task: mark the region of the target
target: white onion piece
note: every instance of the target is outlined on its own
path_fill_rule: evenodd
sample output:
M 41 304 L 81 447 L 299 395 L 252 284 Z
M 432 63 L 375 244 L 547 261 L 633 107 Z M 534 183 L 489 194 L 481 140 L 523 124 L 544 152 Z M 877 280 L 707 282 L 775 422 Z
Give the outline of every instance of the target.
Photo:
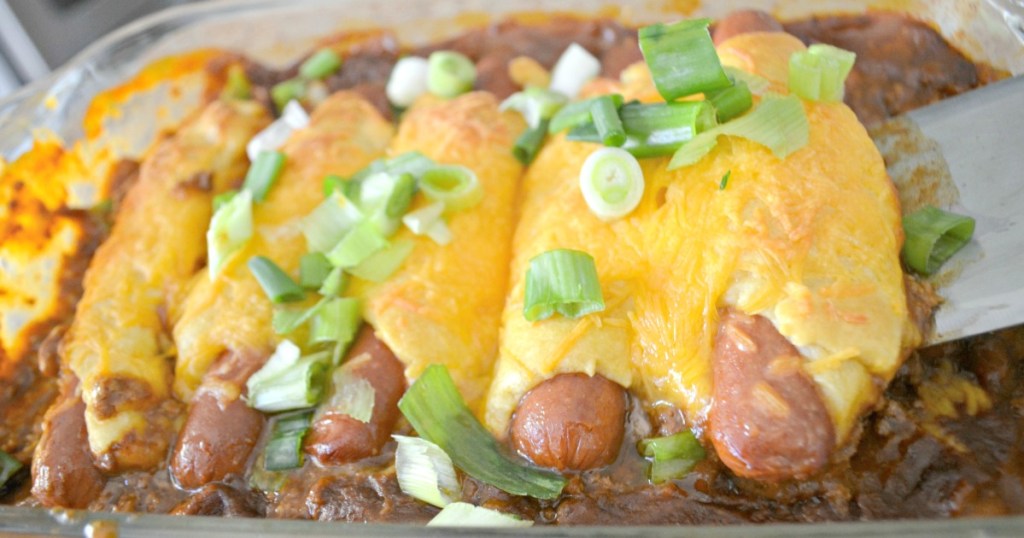
M 576 98 L 584 85 L 600 74 L 602 67 L 600 61 L 581 46 L 573 42 L 562 54 L 553 69 L 551 77 L 550 89 L 561 93 L 572 99 Z
M 386 87 L 386 94 L 390 102 L 396 106 L 404 108 L 411 106 L 419 96 L 426 92 L 428 87 L 428 61 L 422 57 L 409 56 L 401 59 L 394 66 Z

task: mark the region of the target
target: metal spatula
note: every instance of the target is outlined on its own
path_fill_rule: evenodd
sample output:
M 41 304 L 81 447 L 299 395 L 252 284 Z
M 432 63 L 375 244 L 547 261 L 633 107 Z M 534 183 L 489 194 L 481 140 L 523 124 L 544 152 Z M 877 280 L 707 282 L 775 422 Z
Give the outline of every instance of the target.
M 936 313 L 935 330 L 925 341 L 933 344 L 1024 323 L 1024 77 L 1014 77 L 915 111 L 872 130 L 872 136 L 886 159 L 889 172 L 901 193 L 904 211 L 908 212 L 928 203 L 974 217 L 977 222 L 973 241 L 944 265 L 940 271 L 929 279 L 945 301 Z

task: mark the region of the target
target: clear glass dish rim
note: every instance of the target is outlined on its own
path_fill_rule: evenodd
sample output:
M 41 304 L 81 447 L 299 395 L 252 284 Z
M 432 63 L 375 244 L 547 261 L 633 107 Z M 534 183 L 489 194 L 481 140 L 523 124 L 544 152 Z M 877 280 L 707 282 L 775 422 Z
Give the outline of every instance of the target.
M 342 535 L 363 536 L 438 536 L 523 535 L 582 537 L 611 535 L 620 536 L 686 536 L 715 538 L 784 536 L 798 538 L 813 536 L 842 537 L 865 536 L 896 536 L 941 538 L 959 536 L 999 537 L 1024 535 L 1024 516 L 1011 516 L 949 519 L 715 526 L 536 527 L 528 529 L 432 529 L 417 525 L 348 523 L 274 519 L 245 519 L 203 516 L 176 516 L 140 513 L 127 514 L 73 510 L 54 510 L 0 505 L 0 531 L 41 536 L 82 536 L 94 522 L 114 522 L 118 527 L 120 536 L 160 536 L 191 532 L 213 537 L 244 536 L 292 536 L 301 534 L 310 538 Z M 216 0 L 208 2 L 175 6 L 136 20 L 106 35 L 78 53 L 66 63 L 48 75 L 29 84 L 0 100 L 0 123 L 4 122 L 21 105 L 35 98 L 41 99 L 50 91 L 96 61 L 132 44 L 138 37 L 156 34 L 160 37 L 197 21 L 238 13 L 280 7 L 331 5 L 332 0 Z M 1024 17 L 1024 7 L 1012 0 L 985 0 L 1007 17 Z

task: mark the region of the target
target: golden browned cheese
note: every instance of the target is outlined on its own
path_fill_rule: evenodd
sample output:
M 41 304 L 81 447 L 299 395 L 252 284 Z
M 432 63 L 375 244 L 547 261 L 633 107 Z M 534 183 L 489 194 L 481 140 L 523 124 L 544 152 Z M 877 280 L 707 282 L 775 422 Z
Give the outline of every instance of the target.
M 497 100 L 487 93 L 470 93 L 449 101 L 421 100 L 407 113 L 389 150 L 392 156 L 416 150 L 440 163 L 465 165 L 477 174 L 485 195 L 476 207 L 453 214 L 448 223 L 454 239 L 444 247 L 425 237 L 414 236 L 404 226 L 394 240 L 411 239 L 416 246 L 401 268 L 384 283 L 355 282 L 354 293 L 364 298 L 366 319 L 375 327 L 378 337 L 406 364 L 406 376 L 414 379 L 430 364 L 446 364 L 466 400 L 475 408 L 486 391 L 497 352 L 499 319 L 504 301 L 508 274 L 509 244 L 514 224 L 516 193 L 523 168 L 512 155 L 513 144 L 525 126 L 517 112 L 499 113 Z
M 349 176 L 383 155 L 394 129 L 368 102 L 355 93 L 342 92 L 334 95 L 317 107 L 307 128 L 296 131 L 283 148 L 286 158 L 284 171 L 264 202 L 255 204 L 253 212 L 254 234 L 248 243 L 226 261 L 220 274 L 211 280 L 207 271 L 203 271 L 186 301 L 181 318 L 173 329 L 178 352 L 175 375 L 175 393 L 187 402 L 214 360 L 224 351 L 252 352 L 267 357 L 280 339 L 271 327 L 272 305 L 246 265 L 253 256 L 266 256 L 290 274 L 297 274 L 300 257 L 308 251 L 298 223 L 324 200 L 322 186 L 323 178 L 329 174 Z
M 128 193 L 108 240 L 98 250 L 84 279 L 84 293 L 65 341 L 64 359 L 81 381 L 90 448 L 106 469 L 149 468 L 165 458 L 171 420 L 162 410 L 170 396 L 173 350 L 166 330 L 177 317 L 189 283 L 204 262 L 206 251 L 204 237 L 211 215 L 211 199 L 215 192 L 224 191 L 242 178 L 246 170 L 245 143 L 270 121 L 263 108 L 256 103 L 229 103 L 217 101 L 210 104 L 172 136 L 159 142 L 143 162 L 138 184 Z
M 501 436 L 517 403 L 530 388 L 559 372 L 599 373 L 652 401 L 666 401 L 681 407 L 695 425 L 704 422 L 712 402 L 711 352 L 720 308 L 733 307 L 747 314 L 764 316 L 806 356 L 802 365 L 821 391 L 840 443 L 847 437 L 863 409 L 873 404 L 900 364 L 903 349 L 917 344 L 919 336 L 909 322 L 899 255 L 902 239 L 899 204 L 881 158 L 861 124 L 846 105 L 804 102 L 810 129 L 809 144 L 782 160 L 766 148 L 738 137 L 722 136 L 711 154 L 692 166 L 667 172 L 668 157 L 641 160 L 647 186 L 639 207 L 626 218 L 605 224 L 589 211 L 580 192 L 578 174 L 584 160 L 597 146 L 554 138 L 525 176 L 521 221 L 514 237 L 510 295 L 503 317 L 501 354 L 487 401 L 486 424 Z M 532 324 L 523 318 L 524 279 L 529 258 L 553 248 L 575 248 L 594 256 L 607 308 L 602 312 L 575 320 L 558 317 Z M 769 79 L 773 91 L 785 93 L 788 57 L 804 46 L 790 35 L 761 33 L 742 35 L 721 44 L 722 62 Z M 627 72 L 622 90 L 628 98 L 651 100 L 650 76 L 639 66 Z M 719 188 L 724 174 L 731 173 L 726 189 Z

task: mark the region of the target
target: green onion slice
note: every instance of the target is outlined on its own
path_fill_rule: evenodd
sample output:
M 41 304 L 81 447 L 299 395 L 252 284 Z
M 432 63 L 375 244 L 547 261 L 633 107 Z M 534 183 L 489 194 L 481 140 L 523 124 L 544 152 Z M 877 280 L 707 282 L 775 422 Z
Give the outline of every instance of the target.
M 472 90 L 477 74 L 475 65 L 469 58 L 462 54 L 454 51 L 436 51 L 431 54 L 428 60 L 428 74 L 427 85 L 430 92 L 442 98 L 452 98 Z
M 722 134 L 745 138 L 762 145 L 771 150 L 776 157 L 783 159 L 806 145 L 809 139 L 809 125 L 802 102 L 796 96 L 765 96 L 757 107 L 748 114 L 700 134 L 677 151 L 668 165 L 668 171 L 694 164 L 708 154 L 717 144 L 717 137 Z
M 475 172 L 465 166 L 453 165 L 439 165 L 425 171 L 420 178 L 420 188 L 428 199 L 438 202 L 444 202 L 447 212 L 456 212 L 471 208 L 481 201 L 483 196 L 483 190 Z
M 548 121 L 543 119 L 537 127 L 530 127 L 518 137 L 513 148 L 513 154 L 519 162 L 526 166 L 532 163 L 543 144 L 548 131 Z
M 389 245 L 388 241 L 370 221 L 364 221 L 359 223 L 349 231 L 339 243 L 327 253 L 327 257 L 334 266 L 348 269 L 358 265 L 375 253 L 385 248 Z
M 727 186 L 731 176 L 731 170 L 728 170 L 722 177 L 719 183 L 719 190 L 725 190 Z
M 0 493 L 4 493 L 8 482 L 25 466 L 22 463 L 4 451 L 0 450 Z
M 274 352 L 260 370 L 251 375 L 247 382 L 247 387 L 250 394 L 257 385 L 269 383 L 275 377 L 292 367 L 301 358 L 301 351 L 299 347 L 289 340 L 285 339 L 278 344 Z
M 640 442 L 638 448 L 642 455 L 651 460 L 651 478 L 653 483 L 659 483 L 669 479 L 680 478 L 690 471 L 697 463 L 706 457 L 706 452 L 691 431 L 687 430 L 676 434 L 668 436 L 646 439 Z
M 247 385 L 249 389 L 248 400 L 250 407 L 266 412 L 275 412 L 306 408 L 318 404 L 323 394 L 323 382 L 331 361 L 330 353 L 322 352 L 301 358 L 273 376 L 255 383 L 250 379 Z
M 316 252 L 309 252 L 300 259 L 299 274 L 299 283 L 302 288 L 313 290 L 318 289 L 321 287 L 333 268 L 329 261 L 322 253 Z
M 243 67 L 237 64 L 229 66 L 227 71 L 227 75 L 222 95 L 228 99 L 243 100 L 250 99 L 252 94 L 252 87 Z
M 271 88 L 271 98 L 274 103 L 277 110 L 282 112 L 288 103 L 294 100 L 300 100 L 306 95 L 306 82 L 299 78 L 294 78 L 278 83 Z
M 514 110 L 520 113 L 531 128 L 538 128 L 543 120 L 549 120 L 565 106 L 568 100 L 564 94 L 555 91 L 536 87 L 529 87 L 524 90 L 516 93 L 504 100 L 499 107 L 500 111 Z
M 743 114 L 753 106 L 752 93 L 746 83 L 741 80 L 735 80 L 733 85 L 723 89 L 706 92 L 705 95 L 706 99 L 715 107 L 717 119 L 719 123 L 724 123 Z
M 604 145 L 616 147 L 622 146 L 626 140 L 626 135 L 622 121 L 619 116 L 618 109 L 613 100 L 610 96 L 602 96 L 594 100 L 591 106 L 591 115 L 599 137 Z
M 421 375 L 408 389 L 398 404 L 400 410 L 421 437 L 437 445 L 450 456 L 455 465 L 474 478 L 514 495 L 524 495 L 542 499 L 558 498 L 567 481 L 559 474 L 534 467 L 507 454 L 477 420 L 464 401 L 445 366 L 434 364 L 427 367 Z
M 292 278 L 271 260 L 263 256 L 255 256 L 248 261 L 248 267 L 270 300 L 274 303 L 292 302 L 299 301 L 305 298 L 305 292 Z
M 335 73 L 342 66 L 342 59 L 336 52 L 329 48 L 324 48 L 315 53 L 302 63 L 299 69 L 299 75 L 308 80 L 316 80 L 325 78 Z
M 304 410 L 281 415 L 275 418 L 271 434 L 264 453 L 264 469 L 270 471 L 277 471 L 297 468 L 303 465 L 304 458 L 302 448 L 303 440 L 310 427 L 313 414 L 312 410 Z
M 791 92 L 807 100 L 822 102 L 839 102 L 843 100 L 845 81 L 856 61 L 856 54 L 827 44 L 813 44 L 806 50 L 793 53 L 789 61 L 789 88 Z
M 588 82 L 599 75 L 602 67 L 599 60 L 583 47 L 574 42 L 570 44 L 559 58 L 552 70 L 551 77 L 550 89 L 560 93 L 571 99 L 576 97 Z
M 395 241 L 387 247 L 372 254 L 356 266 L 347 270 L 351 275 L 373 282 L 383 282 L 394 273 L 411 253 L 414 247 L 413 241 L 406 239 L 400 239 Z
M 684 20 L 674 24 L 657 24 L 641 28 L 638 33 L 640 49 L 650 70 L 655 86 L 664 99 L 670 102 L 678 98 L 728 87 L 730 82 L 722 67 L 709 32 L 710 19 Z
M 346 179 L 340 176 L 333 174 L 328 174 L 322 181 L 322 186 L 324 197 L 329 197 L 334 193 L 343 189 L 346 183 Z
M 329 413 L 343 414 L 364 423 L 369 423 L 372 417 L 375 404 L 375 390 L 372 384 L 366 379 L 352 374 L 354 364 L 350 362 L 336 368 L 332 376 L 332 391 L 330 397 L 318 408 L 318 415 Z
M 445 506 L 427 525 L 437 527 L 482 527 L 497 528 L 502 527 L 515 528 L 533 527 L 533 521 L 523 520 L 518 517 L 495 510 L 476 506 L 463 502 L 453 502 Z
M 435 444 L 423 438 L 392 435 L 397 443 L 395 458 L 396 475 L 401 489 L 404 493 L 429 504 L 441 508 L 461 498 L 462 490 L 451 459 L 442 449 Z
M 552 134 L 577 127 L 584 124 L 591 122 L 591 110 L 593 105 L 597 100 L 607 98 L 611 99 L 616 109 L 620 108 L 624 102 L 623 97 L 619 94 L 610 94 L 570 103 L 561 108 L 551 119 L 548 132 Z
M 953 213 L 931 206 L 927 206 L 917 211 L 903 217 L 903 224 L 905 239 L 902 251 L 904 261 L 912 270 L 925 275 L 932 275 L 948 260 L 971 240 L 975 226 L 975 219 Z
M 324 296 L 338 296 L 346 289 L 348 282 L 348 276 L 341 267 L 336 267 L 327 276 L 323 284 L 317 292 Z
M 325 300 L 324 304 L 320 306 L 312 318 L 310 340 L 310 344 L 333 342 L 344 347 L 353 340 L 362 321 L 359 301 L 354 298 L 346 298 L 334 297 Z
M 767 79 L 755 74 L 730 66 L 724 66 L 723 68 L 729 78 L 736 82 L 741 82 L 745 83 L 752 94 L 760 96 L 763 95 L 769 91 L 771 84 Z
M 278 151 L 261 151 L 256 160 L 249 168 L 243 184 L 243 189 L 250 191 L 255 202 L 263 202 L 270 190 L 276 182 L 282 171 L 285 163 L 285 155 Z
M 227 205 L 238 193 L 240 191 L 234 190 L 231 190 L 218 194 L 213 198 L 212 202 L 213 212 L 215 213 L 220 210 L 223 206 Z
M 605 306 L 593 257 L 584 252 L 566 249 L 557 249 L 542 253 L 530 260 L 526 276 L 524 308 L 524 317 L 531 322 L 547 319 L 557 312 L 566 317 L 573 318 L 604 310 Z
M 682 101 L 684 102 L 651 104 L 631 103 L 622 106 L 619 113 L 627 136 L 626 142 L 622 147 L 638 158 L 653 157 L 671 154 L 700 133 L 712 128 L 717 124 L 713 105 L 705 101 Z M 567 139 L 587 142 L 604 143 L 593 122 L 577 126 L 567 135 Z
M 294 331 L 307 322 L 316 314 L 326 301 L 326 299 L 322 299 L 314 305 L 306 308 L 276 308 L 273 313 L 272 322 L 272 326 L 276 334 L 285 335 L 289 334 Z
M 388 217 L 396 219 L 402 217 L 408 210 L 410 206 L 417 189 L 417 183 L 415 177 L 409 173 L 403 173 L 396 178 L 393 188 L 385 204 L 385 212 Z
M 585 201 L 592 212 L 602 220 L 609 221 L 624 217 L 634 210 L 641 200 L 645 185 L 642 169 L 636 158 L 628 152 L 619 148 L 604 147 L 594 151 L 585 161 L 580 172 L 580 187 Z
M 214 280 L 223 268 L 228 258 L 242 247 L 251 237 L 253 233 L 252 196 L 249 191 L 243 191 L 231 198 L 218 209 L 211 220 L 206 236 L 208 253 L 209 276 Z
M 362 211 L 343 194 L 334 192 L 314 209 L 310 214 L 303 218 L 300 224 L 300 228 L 307 241 L 307 245 L 312 252 L 328 252 L 338 244 L 364 217 Z
M 443 203 L 437 202 L 408 213 L 402 217 L 402 221 L 411 232 L 417 235 L 425 235 L 441 245 L 448 245 L 453 238 L 450 230 L 443 219 L 443 214 L 445 207 Z
M 401 108 L 406 108 L 412 105 L 420 96 L 428 91 L 429 64 L 426 59 L 413 56 L 407 56 L 398 60 L 393 68 L 386 86 L 386 94 L 392 105 Z

